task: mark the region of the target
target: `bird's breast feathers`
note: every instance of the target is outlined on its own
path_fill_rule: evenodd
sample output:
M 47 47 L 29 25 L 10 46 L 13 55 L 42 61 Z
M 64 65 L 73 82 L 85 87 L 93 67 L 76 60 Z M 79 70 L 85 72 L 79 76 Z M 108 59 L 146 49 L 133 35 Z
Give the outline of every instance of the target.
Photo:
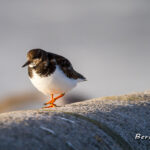
M 32 78 L 30 78 L 31 81 L 36 88 L 40 91 L 47 95 L 50 94 L 55 94 L 64 93 L 70 90 L 75 87 L 78 82 L 80 82 L 81 79 L 78 79 L 68 78 L 60 68 L 57 64 L 55 70 L 51 75 L 44 77 L 43 77 L 38 74 L 37 74 L 35 70 L 32 70 Z

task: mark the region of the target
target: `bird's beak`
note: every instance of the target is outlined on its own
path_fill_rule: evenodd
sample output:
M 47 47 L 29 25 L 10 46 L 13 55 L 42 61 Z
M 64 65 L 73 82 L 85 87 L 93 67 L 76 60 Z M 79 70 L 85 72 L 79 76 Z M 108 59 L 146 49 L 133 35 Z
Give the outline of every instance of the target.
M 32 62 L 28 61 L 22 66 L 22 68 L 27 66 Z

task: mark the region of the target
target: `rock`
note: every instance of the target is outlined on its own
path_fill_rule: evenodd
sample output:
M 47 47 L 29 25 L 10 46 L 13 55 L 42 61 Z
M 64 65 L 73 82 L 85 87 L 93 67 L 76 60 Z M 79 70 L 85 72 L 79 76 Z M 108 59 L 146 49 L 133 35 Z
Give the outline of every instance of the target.
M 130 95 L 116 96 L 99 98 L 71 104 L 69 104 L 63 107 L 59 107 L 48 109 L 33 110 L 21 111 L 17 111 L 6 113 L 0 114 L 0 150 L 66 150 L 150 150 L 150 141 L 149 137 L 145 139 L 135 139 L 136 134 L 138 133 L 145 137 L 146 136 L 150 136 L 150 96 L 143 93 L 134 94 L 136 93 Z

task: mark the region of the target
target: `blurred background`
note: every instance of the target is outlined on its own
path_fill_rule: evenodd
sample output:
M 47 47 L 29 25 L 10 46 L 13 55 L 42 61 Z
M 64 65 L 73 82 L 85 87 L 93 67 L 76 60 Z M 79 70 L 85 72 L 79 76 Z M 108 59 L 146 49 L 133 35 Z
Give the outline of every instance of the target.
M 77 71 L 83 74 L 89 81 L 80 84 L 67 95 L 69 96 L 64 99 L 59 101 L 60 105 L 74 101 L 76 101 L 103 96 L 126 94 L 127 93 L 137 91 L 142 91 L 150 89 L 150 68 L 149 70 L 150 56 L 150 1 L 146 0 L 92 0 L 82 0 L 78 1 L 72 0 L 28 0 L 24 1 L 16 0 L 11 1 L 5 0 L 1 0 L 0 3 L 0 72 L 0 100 L 2 104 L 0 108 L 5 108 L 4 106 L 12 105 L 18 103 L 24 105 L 21 108 L 17 107 L 19 109 L 40 108 L 47 99 L 35 89 L 28 79 L 27 69 L 22 69 L 21 67 L 26 60 L 26 54 L 30 48 L 39 48 L 65 56 L 71 61 Z M 25 104 L 28 100 L 29 105 L 23 104 L 23 100 Z

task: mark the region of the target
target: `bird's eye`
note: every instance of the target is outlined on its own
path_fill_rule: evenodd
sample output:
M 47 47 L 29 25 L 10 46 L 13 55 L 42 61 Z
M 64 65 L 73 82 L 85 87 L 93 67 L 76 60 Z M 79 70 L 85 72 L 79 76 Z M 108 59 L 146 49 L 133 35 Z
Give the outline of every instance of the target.
M 33 63 L 37 65 L 38 64 L 41 62 L 41 59 L 37 58 L 33 60 Z

